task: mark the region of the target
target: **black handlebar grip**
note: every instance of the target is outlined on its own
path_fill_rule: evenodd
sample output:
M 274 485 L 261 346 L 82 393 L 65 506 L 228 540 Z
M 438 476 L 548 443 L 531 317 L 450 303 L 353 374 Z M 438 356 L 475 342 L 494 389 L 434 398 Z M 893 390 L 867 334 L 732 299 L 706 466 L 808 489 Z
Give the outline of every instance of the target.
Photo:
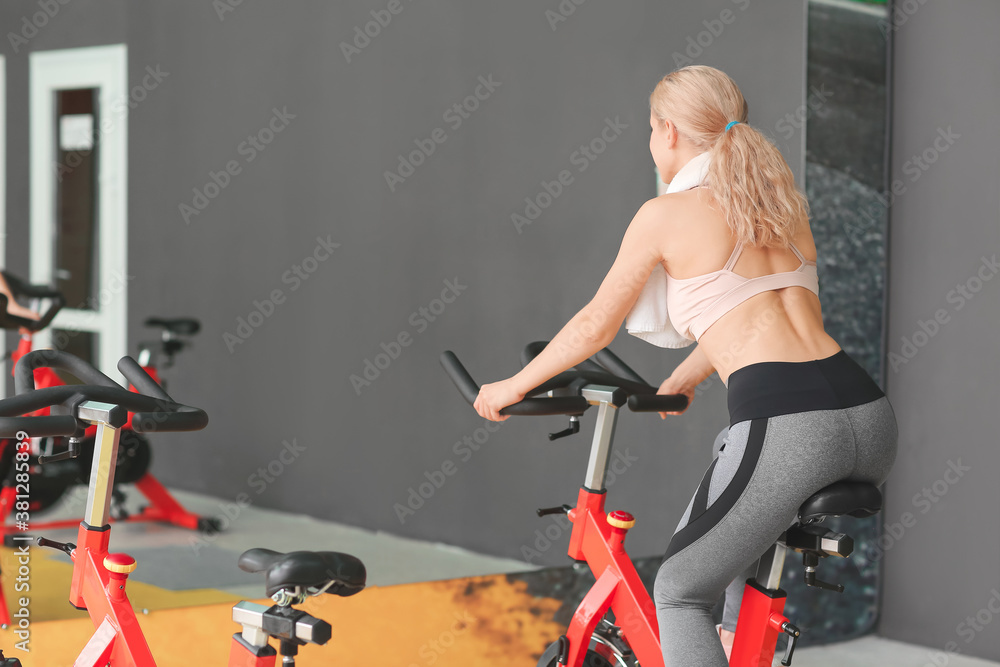
M 122 374 L 136 389 L 139 393 L 166 401 L 174 402 L 164 389 L 130 356 L 124 356 L 119 361 L 117 367 Z
M 21 357 L 15 368 L 15 390 L 18 395 L 35 390 L 33 371 L 37 368 L 44 367 L 63 369 L 86 384 L 117 388 L 121 388 L 118 384 L 86 362 L 66 352 L 48 349 L 42 349 L 33 351 Z
M 159 431 L 169 432 L 180 431 L 195 431 L 203 429 L 208 423 L 208 416 L 203 410 L 187 406 L 179 405 L 179 410 L 171 412 L 159 411 L 133 413 L 132 424 L 132 430 L 138 433 L 147 433 Z
M 633 394 L 628 399 L 628 405 L 631 410 L 635 412 L 681 412 L 687 408 L 689 401 L 688 396 L 681 394 L 664 395 L 656 394 Z
M 643 378 L 608 348 L 605 347 L 594 355 L 598 362 L 607 368 L 612 374 L 617 375 L 641 384 L 648 384 Z
M 50 325 L 56 315 L 65 305 L 65 299 L 61 293 L 55 293 L 50 296 L 43 298 L 48 298 L 51 302 L 45 313 L 40 316 L 39 320 L 33 322 L 26 327 L 32 331 L 38 331 L 44 329 Z
M 454 353 L 451 350 L 443 352 L 440 358 L 440 363 L 459 391 L 462 396 L 470 405 L 474 404 L 479 392 L 479 387 Z
M 0 294 L 0 328 L 12 330 L 18 329 L 22 327 L 29 329 L 36 324 L 36 320 L 14 315 L 7 311 L 10 301 L 6 294 Z
M 500 415 L 529 416 L 566 415 L 582 415 L 590 406 L 587 400 L 581 396 L 570 396 L 567 397 L 526 398 L 519 402 L 504 408 L 500 411 Z
M 500 411 L 500 415 L 527 416 L 562 415 L 569 414 L 574 415 L 583 414 L 589 407 L 587 400 L 579 396 L 566 397 L 526 398 L 519 402 L 504 408 Z M 472 406 L 479 394 L 479 387 L 454 353 L 446 350 L 440 357 L 441 364 L 466 401 Z
M 77 420 L 72 416 L 10 417 L 0 417 L 0 437 L 13 438 L 21 431 L 31 437 L 73 436 L 78 429 Z

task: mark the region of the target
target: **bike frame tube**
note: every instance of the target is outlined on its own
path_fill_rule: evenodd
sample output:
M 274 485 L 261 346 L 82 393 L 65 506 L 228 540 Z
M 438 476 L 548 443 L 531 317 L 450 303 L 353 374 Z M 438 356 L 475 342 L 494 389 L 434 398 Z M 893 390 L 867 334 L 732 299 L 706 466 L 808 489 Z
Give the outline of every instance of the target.
M 607 521 L 604 484 L 607 462 L 610 458 L 617 411 L 604 387 L 589 386 L 582 391 L 583 395 L 600 406 L 585 484 L 579 492 L 576 506 L 567 513 L 573 525 L 568 552 L 571 559 L 587 562 L 597 581 L 576 610 L 566 634 L 569 646 L 566 667 L 582 667 L 594 631 L 601 618 L 610 608 L 627 642 L 643 667 L 664 667 L 663 657 L 654 605 L 622 543 L 626 530 L 614 528 Z M 770 667 L 781 627 L 788 619 L 782 615 L 787 594 L 778 587 L 786 548 L 780 541 L 759 562 L 758 576 L 769 588 L 748 579 L 740 612 L 730 666 L 735 667 Z
M 743 599 L 738 618 L 730 664 L 735 667 L 771 667 L 778 638 L 782 625 L 789 620 L 782 614 L 787 595 L 782 589 L 771 590 L 757 584 L 755 580 L 749 579 L 745 587 Z
M 109 661 L 116 667 L 156 667 L 126 592 L 124 578 L 112 584 L 111 573 L 104 567 L 104 560 L 108 553 L 110 534 L 109 516 L 111 491 L 117 459 L 120 430 L 109 425 L 109 415 L 113 406 L 89 400 L 80 406 L 80 411 L 88 421 L 97 425 L 97 434 L 85 518 L 79 525 L 77 546 L 71 554 L 74 564 L 69 600 L 75 607 L 87 609 L 96 631 L 75 662 L 73 667 L 97 667 Z M 108 586 L 121 586 L 115 590 Z
M 582 667 L 592 634 L 600 619 L 610 607 L 632 650 L 644 667 L 662 667 L 664 663 L 660 646 L 654 605 L 623 546 L 624 530 L 616 539 L 606 517 L 604 486 L 607 466 L 613 447 L 613 436 L 617 418 L 617 408 L 612 401 L 615 388 L 590 385 L 582 390 L 582 395 L 599 407 L 597 421 L 584 485 L 579 492 L 577 506 L 567 513 L 573 525 L 568 553 L 571 558 L 587 562 L 597 581 L 576 611 L 567 631 L 569 647 L 567 666 Z
M 613 536 L 604 511 L 605 494 L 581 488 L 577 505 L 568 515 L 573 524 L 569 554 L 571 558 L 586 561 L 598 581 L 578 608 L 567 632 L 569 643 L 568 667 L 582 667 L 592 632 L 609 606 L 630 645 L 643 667 L 662 667 L 664 663 L 660 646 L 654 605 L 623 546 L 617 549 L 612 546 Z

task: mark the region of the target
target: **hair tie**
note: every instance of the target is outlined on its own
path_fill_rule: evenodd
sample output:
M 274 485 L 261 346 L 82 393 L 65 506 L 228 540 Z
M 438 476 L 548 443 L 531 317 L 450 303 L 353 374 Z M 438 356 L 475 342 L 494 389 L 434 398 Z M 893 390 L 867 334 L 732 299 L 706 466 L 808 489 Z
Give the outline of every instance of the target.
M 724 131 L 728 131 L 733 125 L 738 124 L 739 124 L 739 121 L 735 120 L 733 120 L 727 124 Z

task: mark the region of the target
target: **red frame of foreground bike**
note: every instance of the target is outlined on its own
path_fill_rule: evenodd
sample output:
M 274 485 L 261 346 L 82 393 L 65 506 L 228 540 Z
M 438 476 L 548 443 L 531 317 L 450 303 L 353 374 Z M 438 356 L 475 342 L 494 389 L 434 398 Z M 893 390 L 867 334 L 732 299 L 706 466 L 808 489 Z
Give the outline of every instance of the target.
M 664 667 L 654 605 L 624 548 L 623 541 L 628 529 L 613 527 L 608 523 L 605 508 L 606 493 L 581 488 L 576 507 L 568 511 L 568 517 L 573 524 L 568 553 L 574 560 L 587 562 L 597 580 L 577 609 L 567 630 L 568 650 L 567 667 L 582 667 L 594 631 L 600 620 L 610 608 L 629 645 L 643 667 Z M 748 581 L 742 602 L 730 665 L 736 667 L 770 667 L 782 623 L 789 621 L 782 614 L 786 598 L 784 592 L 759 588 Z
M 90 526 L 85 520 L 79 524 L 77 544 L 70 555 L 74 563 L 69 598 L 70 603 L 79 609 L 86 609 L 96 629 L 74 663 L 74 667 L 101 667 L 109 663 L 113 667 L 155 667 L 155 663 L 126 592 L 128 574 L 109 571 L 105 564 L 111 533 L 111 522 L 99 527 Z M 241 652 L 234 646 L 231 652 L 229 662 L 230 667 L 274 667 L 276 660 L 276 653 L 257 657 L 244 648 Z M 106 432 L 112 427 L 105 424 L 98 428 L 95 445 L 95 457 L 101 456 L 107 446 L 113 448 L 103 460 L 114 460 L 119 434 Z M 102 497 L 112 483 L 113 469 L 105 468 L 91 478 L 90 491 L 92 497 Z M 125 554 L 115 554 L 111 559 L 131 565 L 135 561 Z M 104 509 L 104 521 L 108 517 Z

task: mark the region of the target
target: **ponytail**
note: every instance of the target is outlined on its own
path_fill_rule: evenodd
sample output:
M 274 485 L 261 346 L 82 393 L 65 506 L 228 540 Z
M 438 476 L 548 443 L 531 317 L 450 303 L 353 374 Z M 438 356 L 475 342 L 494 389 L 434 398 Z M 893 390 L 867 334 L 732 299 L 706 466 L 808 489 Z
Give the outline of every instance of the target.
M 780 152 L 767 137 L 747 123 L 748 105 L 734 82 L 720 70 L 705 66 L 688 66 L 670 73 L 659 82 L 650 97 L 651 110 L 661 120 L 670 119 L 681 133 L 698 149 L 712 155 L 705 183 L 710 186 L 714 204 L 718 207 L 738 241 L 750 246 L 788 248 L 801 222 L 808 222 L 809 203 L 796 185 L 791 171 Z M 734 120 L 739 122 L 725 129 Z

